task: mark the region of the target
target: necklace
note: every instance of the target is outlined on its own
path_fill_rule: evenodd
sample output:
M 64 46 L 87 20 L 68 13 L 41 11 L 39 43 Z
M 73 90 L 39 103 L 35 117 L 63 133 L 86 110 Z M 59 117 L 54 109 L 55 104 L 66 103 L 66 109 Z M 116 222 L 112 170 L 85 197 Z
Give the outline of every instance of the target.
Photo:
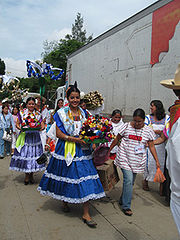
M 73 116 L 73 113 L 71 109 L 69 107 L 68 114 L 69 118 L 72 120 L 72 124 L 75 125 L 75 128 L 78 128 L 78 123 L 77 122 L 81 120 L 81 112 L 79 108 L 78 107 L 77 114 L 76 116 Z M 76 125 L 75 123 L 76 121 Z

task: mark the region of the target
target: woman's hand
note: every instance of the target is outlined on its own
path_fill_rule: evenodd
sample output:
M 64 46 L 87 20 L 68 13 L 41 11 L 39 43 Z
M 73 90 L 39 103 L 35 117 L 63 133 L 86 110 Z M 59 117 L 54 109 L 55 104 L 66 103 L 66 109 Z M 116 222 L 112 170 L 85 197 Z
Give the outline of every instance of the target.
M 161 135 L 162 131 L 158 130 L 154 130 L 155 134 Z
M 51 145 L 47 144 L 45 146 L 45 151 L 49 151 L 50 150 L 50 146 Z
M 82 145 L 85 145 L 87 143 L 85 141 L 79 138 L 76 138 L 76 143 L 78 143 Z

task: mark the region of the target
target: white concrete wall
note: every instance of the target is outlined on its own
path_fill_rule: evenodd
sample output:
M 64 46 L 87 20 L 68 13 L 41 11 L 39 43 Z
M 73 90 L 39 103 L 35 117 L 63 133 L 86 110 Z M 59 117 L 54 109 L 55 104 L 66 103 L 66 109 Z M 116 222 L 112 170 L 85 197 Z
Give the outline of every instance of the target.
M 160 81 L 164 79 L 173 78 L 177 66 L 180 61 L 180 23 L 177 25 L 174 37 L 170 40 L 168 53 L 162 53 L 160 56 L 160 62 L 151 67 L 150 63 L 151 49 L 152 13 L 108 37 L 75 55 L 69 58 L 68 64 L 71 64 L 71 82 L 77 81 L 80 90 L 86 93 L 92 90 L 97 90 L 103 94 L 105 101 L 105 112 L 111 113 L 113 109 L 118 108 L 122 110 L 124 115 L 131 115 L 134 110 L 139 107 L 143 108 L 149 114 L 149 105 L 151 100 L 158 99 L 162 101 L 165 107 L 166 111 L 176 98 L 172 91 L 160 85 Z

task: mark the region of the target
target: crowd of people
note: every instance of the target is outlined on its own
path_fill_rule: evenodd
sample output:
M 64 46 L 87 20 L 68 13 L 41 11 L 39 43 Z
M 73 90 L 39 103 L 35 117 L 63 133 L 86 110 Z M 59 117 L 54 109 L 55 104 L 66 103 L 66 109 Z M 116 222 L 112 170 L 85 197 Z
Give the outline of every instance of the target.
M 29 97 L 26 101 L 26 105 L 14 106 L 10 107 L 7 101 L 4 103 L 0 102 L 0 158 L 5 157 L 5 149 L 7 156 L 11 154 L 10 170 L 25 172 L 24 185 L 34 184 L 33 172 L 44 171 L 43 175 L 37 190 L 43 195 L 47 195 L 63 202 L 63 212 L 69 212 L 70 210 L 68 203 L 83 204 L 83 211 L 82 220 L 90 227 L 94 227 L 98 224 L 91 218 L 89 210 L 89 200 L 94 200 L 104 197 L 105 193 L 93 162 L 93 148 L 86 144 L 84 140 L 79 137 L 79 133 L 83 123 L 91 114 L 86 108 L 86 104 L 80 97 L 80 92 L 76 83 L 68 88 L 66 95 L 68 103 L 64 104 L 64 99 L 58 99 L 56 109 L 50 112 L 45 104 L 45 98 L 37 97 L 39 98 Z M 178 128 L 180 104 L 179 100 L 170 108 L 170 116 L 165 113 L 163 103 L 159 100 L 153 100 L 150 104 L 150 114 L 146 115 L 143 109 L 138 108 L 133 112 L 133 121 L 124 123 L 121 112 L 118 108 L 112 112 L 111 118 L 113 129 L 112 131 L 116 137 L 109 144 L 109 157 L 114 160 L 114 164 L 121 169 L 123 176 L 123 181 L 122 192 L 119 201 L 122 210 L 125 215 L 130 216 L 133 214 L 131 206 L 133 187 L 137 173 L 143 174 L 142 188 L 146 191 L 150 190 L 148 182 L 154 180 L 157 169 L 160 169 L 166 176 L 167 180 L 171 178 L 171 188 L 172 192 L 171 207 L 175 221 L 180 232 L 179 220 L 180 212 L 180 202 L 179 204 L 180 192 L 177 180 L 179 177 L 179 156 L 172 151 L 172 146 L 177 151 L 177 144 L 172 141 L 172 137 L 175 135 L 179 137 L 178 130 L 174 130 L 175 126 Z M 24 126 L 28 118 L 32 119 L 40 123 L 40 129 L 22 131 L 22 126 Z M 44 151 L 51 151 L 51 157 L 46 168 L 46 163 L 38 164 L 37 160 L 41 157 Z M 3 140 L 4 131 L 12 133 L 12 142 Z M 180 87 L 174 88 L 174 85 L 170 85 L 178 98 L 180 98 Z M 160 196 L 164 195 L 163 184 L 160 182 Z M 166 155 L 165 146 L 167 138 L 169 138 L 167 150 L 167 160 Z M 176 166 L 173 163 L 171 157 L 175 158 Z M 166 173 L 168 168 L 170 176 Z M 176 167 L 176 173 L 174 173 L 174 167 Z M 162 83 L 166 87 L 170 87 L 165 84 Z

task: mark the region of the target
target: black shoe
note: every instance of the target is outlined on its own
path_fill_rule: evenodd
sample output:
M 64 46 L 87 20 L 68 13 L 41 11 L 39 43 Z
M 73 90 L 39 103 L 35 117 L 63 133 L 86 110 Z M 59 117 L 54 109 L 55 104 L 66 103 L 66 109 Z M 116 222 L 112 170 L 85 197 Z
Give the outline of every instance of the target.
M 90 221 L 86 220 L 87 219 L 82 218 L 84 222 L 85 223 L 90 227 L 94 228 L 95 226 L 96 228 L 97 223 L 91 219 Z
M 24 185 L 28 185 L 29 183 L 29 181 L 24 181 Z

